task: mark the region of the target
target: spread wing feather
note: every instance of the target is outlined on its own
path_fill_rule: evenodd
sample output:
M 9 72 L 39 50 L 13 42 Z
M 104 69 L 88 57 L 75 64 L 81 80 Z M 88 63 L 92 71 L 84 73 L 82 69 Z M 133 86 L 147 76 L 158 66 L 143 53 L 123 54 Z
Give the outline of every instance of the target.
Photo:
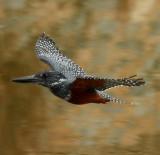
M 55 42 L 49 37 L 43 33 L 37 41 L 35 46 L 36 52 L 39 58 L 39 59 L 48 64 L 52 67 L 51 68 L 61 73 L 69 80 L 75 80 L 77 76 L 80 77 L 85 75 L 85 73 L 83 69 L 78 65 L 76 64 L 70 59 L 63 55 L 60 51 L 56 46 Z

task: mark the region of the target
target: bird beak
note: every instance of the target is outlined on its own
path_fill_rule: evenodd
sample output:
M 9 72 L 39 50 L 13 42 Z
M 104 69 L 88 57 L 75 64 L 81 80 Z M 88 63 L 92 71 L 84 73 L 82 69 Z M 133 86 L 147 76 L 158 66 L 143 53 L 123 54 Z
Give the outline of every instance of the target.
M 12 82 L 23 83 L 36 83 L 41 82 L 39 81 L 41 80 L 34 75 L 30 75 L 32 76 L 28 76 L 17 78 L 12 80 Z

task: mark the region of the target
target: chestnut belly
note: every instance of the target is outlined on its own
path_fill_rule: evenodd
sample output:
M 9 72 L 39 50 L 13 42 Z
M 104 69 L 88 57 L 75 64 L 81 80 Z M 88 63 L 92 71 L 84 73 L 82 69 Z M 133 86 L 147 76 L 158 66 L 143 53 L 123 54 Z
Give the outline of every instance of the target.
M 94 90 L 90 91 L 90 90 L 88 91 L 74 91 L 71 93 L 71 97 L 68 101 L 74 104 L 80 104 L 95 103 L 103 103 L 103 104 L 107 102 L 108 102 L 110 101 L 103 98 Z

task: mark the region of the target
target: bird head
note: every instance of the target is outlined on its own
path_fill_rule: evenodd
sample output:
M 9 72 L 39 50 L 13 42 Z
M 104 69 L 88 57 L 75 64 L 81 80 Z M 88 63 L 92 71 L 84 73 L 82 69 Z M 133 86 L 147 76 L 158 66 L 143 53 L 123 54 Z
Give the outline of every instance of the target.
M 27 76 L 17 78 L 12 80 L 13 82 L 22 83 L 29 83 L 38 84 L 46 87 L 50 87 L 49 88 L 53 86 L 61 79 L 65 79 L 65 78 L 61 73 L 54 71 L 45 71 L 47 72 L 43 72 Z

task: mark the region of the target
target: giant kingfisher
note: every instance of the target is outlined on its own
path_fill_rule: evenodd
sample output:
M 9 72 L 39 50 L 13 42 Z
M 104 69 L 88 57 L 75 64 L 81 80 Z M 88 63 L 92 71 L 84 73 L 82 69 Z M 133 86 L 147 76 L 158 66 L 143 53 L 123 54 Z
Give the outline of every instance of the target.
M 70 59 L 63 55 L 52 39 L 43 32 L 36 43 L 35 48 L 36 53 L 39 59 L 48 64 L 52 68 L 48 71 L 42 72 L 28 76 L 13 79 L 13 82 L 24 83 L 32 83 L 41 85 L 47 87 L 55 95 L 71 103 L 75 104 L 98 103 L 106 103 L 110 102 L 117 103 L 122 103 L 122 100 L 119 99 L 110 95 L 105 91 L 109 89 L 118 86 L 128 86 L 128 87 L 144 85 L 145 81 L 141 78 L 136 78 L 136 75 L 124 78 L 113 79 L 111 78 L 102 78 L 95 76 L 87 74 L 80 66 L 75 63 Z

